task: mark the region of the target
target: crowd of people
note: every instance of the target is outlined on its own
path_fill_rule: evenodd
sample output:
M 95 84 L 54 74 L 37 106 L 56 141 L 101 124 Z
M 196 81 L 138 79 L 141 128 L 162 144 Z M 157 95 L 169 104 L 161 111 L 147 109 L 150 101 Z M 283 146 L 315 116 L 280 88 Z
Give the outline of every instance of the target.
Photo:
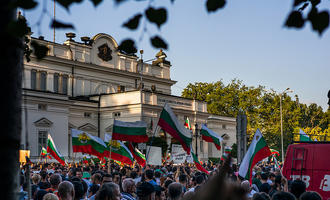
M 239 177 L 237 166 L 228 164 L 229 162 L 218 164 L 208 163 L 204 163 L 204 167 L 209 171 L 209 174 L 203 173 L 199 171 L 191 164 L 187 164 L 175 165 L 171 163 L 164 163 L 163 166 L 147 166 L 143 168 L 138 165 L 130 166 L 122 166 L 112 162 L 109 167 L 96 164 L 70 164 L 67 166 L 62 166 L 58 163 L 30 164 L 30 176 L 27 178 L 27 165 L 22 167 L 20 178 L 20 190 L 19 194 L 21 200 L 28 199 L 28 188 L 31 188 L 30 193 L 31 199 L 38 200 L 166 200 L 189 200 L 204 199 L 235 200 L 235 199 L 252 200 L 321 200 L 322 198 L 318 193 L 310 191 L 306 192 L 306 186 L 304 182 L 299 180 L 287 181 L 281 174 L 280 169 L 275 168 L 273 164 L 261 162 L 254 167 L 252 183 Z

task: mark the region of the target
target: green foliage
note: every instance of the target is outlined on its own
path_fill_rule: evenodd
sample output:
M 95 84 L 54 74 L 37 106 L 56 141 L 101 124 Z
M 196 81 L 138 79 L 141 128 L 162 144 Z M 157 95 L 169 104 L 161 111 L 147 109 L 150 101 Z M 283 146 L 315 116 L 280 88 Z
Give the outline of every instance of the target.
M 167 151 L 168 147 L 167 143 L 165 139 L 161 137 L 153 137 L 155 138 L 149 137 L 149 139 L 147 143 L 147 145 L 161 147 L 162 149 L 162 155 L 165 155 L 166 151 Z
M 298 127 L 304 128 L 309 127 L 314 128 L 319 126 L 322 132 L 329 127 L 330 110 L 323 112 L 322 108 L 314 103 L 308 106 L 299 102 L 298 95 L 293 99 L 287 94 L 280 95 L 273 91 L 267 92 L 264 90 L 265 86 L 252 87 L 246 86 L 240 80 L 234 79 L 226 86 L 221 80 L 213 83 L 202 83 L 200 82 L 192 84 L 191 83 L 182 91 L 182 96 L 186 98 L 196 99 L 206 101 L 208 112 L 214 114 L 232 117 L 236 117 L 239 112 L 244 112 L 247 116 L 248 121 L 247 132 L 251 140 L 257 128 L 259 128 L 264 135 L 267 142 L 270 147 L 276 149 L 281 149 L 280 106 L 280 98 L 282 98 L 283 136 L 284 140 L 284 146 L 286 147 L 292 142 L 294 129 Z
M 234 158 L 237 158 L 237 144 L 235 143 L 230 147 L 232 148 L 231 152 L 231 156 Z

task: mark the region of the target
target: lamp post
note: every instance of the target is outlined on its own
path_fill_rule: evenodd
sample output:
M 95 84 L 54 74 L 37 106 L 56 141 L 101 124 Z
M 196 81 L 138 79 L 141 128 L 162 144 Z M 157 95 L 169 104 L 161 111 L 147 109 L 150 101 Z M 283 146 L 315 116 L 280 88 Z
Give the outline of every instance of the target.
M 284 94 L 293 92 L 293 91 L 289 89 L 291 88 L 287 88 L 287 89 L 283 91 L 283 92 L 279 94 L 280 96 L 280 117 L 281 133 L 281 148 L 282 158 L 282 162 L 284 162 L 284 151 L 283 136 L 283 129 L 282 114 L 282 97 Z
M 195 123 L 195 138 L 196 138 L 195 142 L 195 146 L 196 156 L 198 160 L 198 125 L 199 124 Z

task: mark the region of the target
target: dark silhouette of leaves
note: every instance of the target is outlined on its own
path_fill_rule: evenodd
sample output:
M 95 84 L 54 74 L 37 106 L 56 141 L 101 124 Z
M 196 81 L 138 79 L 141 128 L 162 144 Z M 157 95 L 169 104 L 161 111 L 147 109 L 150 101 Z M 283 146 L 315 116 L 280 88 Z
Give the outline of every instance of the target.
M 8 24 L 7 31 L 9 33 L 17 37 L 22 37 L 31 32 L 31 28 L 29 27 L 28 26 L 26 20 L 23 16 L 19 16 L 17 20 L 13 21 L 12 21 Z
M 207 11 L 210 12 L 215 12 L 215 11 L 224 7 L 226 3 L 226 0 L 207 0 L 206 5 Z
M 120 45 L 118 46 L 118 50 L 124 53 L 129 54 L 135 54 L 137 52 L 137 48 L 135 46 L 135 42 L 131 39 L 127 39 L 123 41 L 122 41 Z
M 127 0 L 114 0 L 116 4 L 119 4 L 124 2 L 125 1 Z
M 102 1 L 103 0 L 91 0 L 95 7 L 99 5 Z
M 302 28 L 304 25 L 304 20 L 302 16 L 301 12 L 297 11 L 292 11 L 288 17 L 285 24 L 288 27 Z
M 30 9 L 34 8 L 39 4 L 33 0 L 18 0 L 14 3 L 15 7 L 19 7 L 25 9 Z
M 69 28 L 74 29 L 74 26 L 71 24 L 63 23 L 56 20 L 52 20 L 51 27 L 52 28 L 64 29 L 68 29 Z
M 322 1 L 320 0 L 310 0 L 310 2 L 311 2 L 313 7 L 314 7 L 320 3 Z
M 31 44 L 34 49 L 34 54 L 37 58 L 39 60 L 43 58 L 47 55 L 48 49 L 49 51 L 48 47 L 47 47 L 43 45 L 38 44 L 36 41 L 32 41 Z
M 311 23 L 312 25 L 312 29 L 318 32 L 320 36 L 323 32 L 329 25 L 329 13 L 326 11 L 318 12 L 317 8 L 315 7 L 313 7 L 309 13 L 308 15 L 308 19 Z
M 159 36 L 155 36 L 151 38 L 150 39 L 151 43 L 153 47 L 163 49 L 167 49 L 168 47 L 167 43 L 160 37 Z
M 167 18 L 167 10 L 164 8 L 154 9 L 156 8 L 150 7 L 145 11 L 145 13 L 147 18 L 151 23 L 155 23 L 158 27 L 159 29 L 160 27 L 160 26 L 166 22 Z
M 294 6 L 297 6 L 304 2 L 308 1 L 306 0 L 294 0 Z
M 142 14 L 138 14 L 136 15 L 132 18 L 130 18 L 127 22 L 123 24 L 123 26 L 128 28 L 129 29 L 133 30 L 137 28 L 139 24 L 140 20 L 142 16 Z
M 304 3 L 304 5 L 297 10 L 302 11 L 309 5 L 308 3 Z
M 75 3 L 79 3 L 83 0 L 56 0 L 56 2 L 57 2 L 65 8 L 68 9 L 71 4 Z

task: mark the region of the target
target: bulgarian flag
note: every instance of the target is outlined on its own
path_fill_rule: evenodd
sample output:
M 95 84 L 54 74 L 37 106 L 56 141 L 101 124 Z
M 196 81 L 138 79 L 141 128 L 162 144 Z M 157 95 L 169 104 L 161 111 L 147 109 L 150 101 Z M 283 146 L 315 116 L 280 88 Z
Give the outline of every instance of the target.
M 137 163 L 143 167 L 146 165 L 146 159 L 145 157 L 138 149 L 134 148 L 132 144 L 130 142 L 128 146 L 128 147 L 134 158 L 137 162 Z
M 221 158 L 222 161 L 223 159 L 223 161 L 227 159 L 229 155 L 230 153 L 231 155 L 232 148 L 227 146 L 226 146 L 223 154 Z
M 115 120 L 114 120 L 112 138 L 114 139 L 112 140 L 131 141 L 131 142 L 140 143 L 147 142 L 148 140 L 147 132 L 146 131 L 147 125 L 146 123 L 142 121 L 130 122 L 126 122 Z
M 48 159 L 52 159 L 51 158 L 47 152 L 47 149 L 43 148 L 45 147 L 42 147 L 40 155 L 42 158 L 46 158 L 47 157 Z
M 202 134 L 202 139 L 206 141 L 206 142 L 210 142 L 214 143 L 218 151 L 219 149 L 219 152 L 221 148 L 221 144 L 220 144 L 223 139 L 218 134 L 207 128 L 205 124 L 202 124 L 202 125 L 200 132 L 201 136 Z
M 272 149 L 270 149 L 272 155 L 274 156 L 278 156 L 279 157 L 280 156 L 279 151 Z
M 192 141 L 192 136 L 190 132 L 190 130 L 186 129 L 179 121 L 168 104 L 165 104 L 165 105 L 160 115 L 159 121 L 158 122 L 158 126 L 159 126 L 165 131 L 171 135 L 174 138 L 180 142 L 183 148 L 187 153 L 189 156 L 191 148 L 190 150 L 190 148 Z
M 250 185 L 252 182 L 252 170 L 256 163 L 271 155 L 271 152 L 264 139 L 259 129 L 258 128 L 251 143 L 248 150 L 245 155 L 240 166 L 239 171 L 239 175 L 244 178 L 250 181 Z
M 134 161 L 133 155 L 132 154 L 128 148 L 120 141 L 116 140 L 112 140 L 110 135 L 109 134 L 105 134 L 105 142 L 107 145 L 106 157 L 107 157 L 114 160 L 125 163 L 125 164 L 132 165 Z
M 207 174 L 209 174 L 209 172 L 204 168 L 203 167 L 199 161 L 197 157 L 193 152 L 191 149 L 191 154 L 196 167 L 198 170 Z
M 57 149 L 54 142 L 53 141 L 53 140 L 49 133 L 48 135 L 47 148 L 47 153 L 53 157 L 55 159 L 61 164 L 64 166 L 67 164 L 65 161 L 64 157 L 63 157 Z
M 184 125 L 187 129 L 192 130 L 190 122 L 188 116 L 185 120 L 185 121 Z
M 107 148 L 106 144 L 104 143 L 102 139 L 80 130 L 72 129 L 72 142 L 73 152 L 78 152 L 90 154 L 90 155 L 94 155 L 100 158 L 104 157 L 105 152 Z
M 308 141 L 312 141 L 308 135 L 302 130 L 300 129 L 299 133 L 300 137 L 300 141 L 304 142 Z

